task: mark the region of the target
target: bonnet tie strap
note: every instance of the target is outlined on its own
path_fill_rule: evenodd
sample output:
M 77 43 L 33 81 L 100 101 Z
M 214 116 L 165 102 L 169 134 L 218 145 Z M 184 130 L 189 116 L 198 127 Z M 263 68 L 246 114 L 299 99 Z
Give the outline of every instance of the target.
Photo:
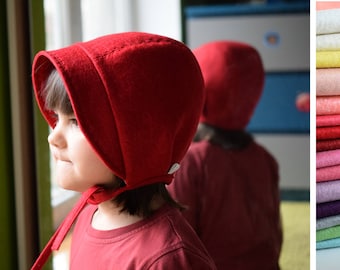
M 87 204 L 88 203 L 88 199 L 101 189 L 100 187 L 92 187 L 82 194 L 81 198 L 79 200 L 67 216 L 63 221 L 50 239 L 48 243 L 47 243 L 32 267 L 31 266 L 31 270 L 40 270 L 45 264 L 53 250 L 58 250 L 74 222 L 80 213 Z

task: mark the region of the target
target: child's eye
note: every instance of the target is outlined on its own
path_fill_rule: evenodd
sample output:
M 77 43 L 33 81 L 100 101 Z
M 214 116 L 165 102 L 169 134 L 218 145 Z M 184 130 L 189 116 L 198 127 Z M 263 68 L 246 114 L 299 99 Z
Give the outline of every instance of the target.
M 72 125 L 78 126 L 78 122 L 76 118 L 74 117 L 70 118 L 69 120 Z

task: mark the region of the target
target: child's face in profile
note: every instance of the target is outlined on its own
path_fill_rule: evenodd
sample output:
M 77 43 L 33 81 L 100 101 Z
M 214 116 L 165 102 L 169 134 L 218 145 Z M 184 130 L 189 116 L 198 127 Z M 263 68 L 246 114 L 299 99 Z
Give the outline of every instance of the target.
M 95 185 L 113 184 L 114 175 L 110 170 L 99 158 L 90 145 L 79 127 L 76 119 L 74 115 L 68 115 L 64 114 L 59 111 L 56 111 L 57 122 L 55 127 L 48 137 L 48 141 L 50 145 L 51 152 L 55 162 L 55 178 L 59 186 L 66 189 L 82 192 Z

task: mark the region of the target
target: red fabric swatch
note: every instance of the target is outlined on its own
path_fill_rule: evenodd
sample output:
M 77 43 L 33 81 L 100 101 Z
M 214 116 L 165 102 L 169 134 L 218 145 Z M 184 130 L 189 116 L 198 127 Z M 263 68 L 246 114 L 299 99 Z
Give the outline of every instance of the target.
M 340 126 L 331 126 L 329 127 L 317 127 L 316 130 L 316 138 L 317 140 L 330 139 L 336 139 L 340 138 Z
M 334 126 L 339 126 L 340 124 L 340 114 L 335 114 L 337 115 L 317 115 L 316 118 L 316 125 L 317 127 Z
M 339 149 L 340 147 L 340 139 L 331 139 L 327 140 L 317 140 L 316 143 L 316 151 L 323 151 Z

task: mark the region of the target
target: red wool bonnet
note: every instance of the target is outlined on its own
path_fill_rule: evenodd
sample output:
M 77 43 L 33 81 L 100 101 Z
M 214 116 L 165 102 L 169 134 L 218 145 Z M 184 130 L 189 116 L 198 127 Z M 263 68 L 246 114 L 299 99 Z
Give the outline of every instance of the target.
M 264 70 L 261 58 L 256 49 L 249 45 L 244 43 L 232 41 L 218 41 L 204 44 L 193 51 L 200 65 L 204 79 L 205 85 L 205 101 L 201 117 L 200 122 L 212 125 L 225 130 L 241 130 L 245 129 L 252 116 L 263 90 L 264 82 Z
M 198 64 L 192 52 L 182 43 L 163 36 L 136 32 L 129 32 L 104 36 L 91 41 L 78 43 L 65 48 L 51 51 L 41 51 L 35 56 L 33 64 L 33 82 L 35 94 L 39 107 L 48 123 L 53 128 L 55 124 L 53 113 L 45 108 L 42 92 L 46 79 L 53 68 L 57 69 L 62 78 L 81 129 L 95 151 L 112 172 L 125 181 L 126 185 L 110 196 L 115 196 L 123 191 L 158 182 L 170 183 L 173 179 L 171 167 L 176 167 L 176 163 L 180 163 L 195 133 L 203 103 L 203 78 Z

